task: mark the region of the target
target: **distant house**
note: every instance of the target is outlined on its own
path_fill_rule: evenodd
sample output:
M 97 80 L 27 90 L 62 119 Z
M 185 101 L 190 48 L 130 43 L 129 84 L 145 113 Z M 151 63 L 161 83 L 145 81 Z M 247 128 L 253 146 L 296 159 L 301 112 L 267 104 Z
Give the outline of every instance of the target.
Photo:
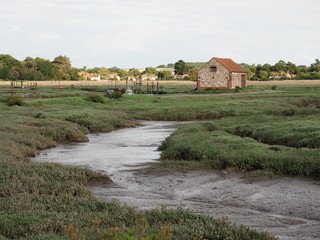
M 156 78 L 156 75 L 152 75 L 154 74 L 148 76 L 149 80 L 154 80 L 152 81 L 156 80 L 157 76 Z
M 101 79 L 101 78 L 100 74 L 90 74 L 89 77 L 90 80 L 95 81 L 100 81 Z
M 167 71 L 165 72 L 170 72 L 171 76 L 174 77 L 175 76 L 175 72 L 174 68 L 156 68 L 157 73 L 158 72 L 162 72 Z
M 111 80 L 121 80 L 120 76 L 118 74 L 114 73 L 110 74 L 108 74 L 108 79 Z
M 184 74 L 182 75 L 175 75 L 176 80 L 177 79 L 181 79 L 182 80 L 190 77 L 190 75 L 188 74 Z
M 79 76 L 83 79 L 85 80 L 100 81 L 101 79 L 101 78 L 100 74 L 90 73 L 84 71 L 80 71 L 82 72 L 79 72 Z
M 247 83 L 247 74 L 246 70 L 241 67 L 236 63 L 232 60 L 227 58 L 218 58 L 214 57 L 201 68 L 198 72 L 197 89 L 201 90 L 206 88 L 221 89 L 232 89 L 236 87 L 236 86 L 241 87 L 246 87 Z
M 136 77 L 132 76 L 127 76 L 127 80 L 130 81 L 136 82 L 137 78 L 136 80 Z
M 290 79 L 296 77 L 296 75 L 294 74 L 290 74 L 289 72 L 283 73 L 285 72 L 271 72 L 270 77 L 270 79 L 276 79 L 274 80 L 285 79 Z
M 156 80 L 156 76 L 152 74 L 151 75 L 143 74 L 140 76 L 140 80 L 142 81 L 149 80 Z

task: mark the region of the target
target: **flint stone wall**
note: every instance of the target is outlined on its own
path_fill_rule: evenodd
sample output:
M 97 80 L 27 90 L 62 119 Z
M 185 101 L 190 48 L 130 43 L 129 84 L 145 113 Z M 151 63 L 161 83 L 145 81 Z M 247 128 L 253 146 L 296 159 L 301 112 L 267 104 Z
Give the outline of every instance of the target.
M 202 89 L 209 88 L 229 88 L 228 83 L 230 76 L 228 69 L 227 69 L 213 58 L 203 67 L 199 70 L 198 75 L 198 88 Z M 216 72 L 212 72 L 210 67 L 216 67 Z M 241 77 L 240 79 L 240 84 L 241 82 Z

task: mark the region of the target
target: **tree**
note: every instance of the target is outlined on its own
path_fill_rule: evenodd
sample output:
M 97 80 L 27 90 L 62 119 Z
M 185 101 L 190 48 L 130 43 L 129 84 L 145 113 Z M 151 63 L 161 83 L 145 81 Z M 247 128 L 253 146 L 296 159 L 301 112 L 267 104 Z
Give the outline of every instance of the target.
M 91 73 L 98 74 L 100 70 L 98 67 L 96 67 L 94 68 L 88 69 L 87 72 Z
M 313 72 L 319 72 L 320 70 L 320 63 L 319 59 L 316 59 L 314 63 L 311 64 L 310 71 Z
M 245 69 L 247 73 L 248 79 L 250 79 L 254 76 L 256 69 L 254 65 L 244 64 L 246 63 L 241 63 L 240 66 L 244 69 Z
M 11 69 L 12 68 L 16 66 L 20 66 L 21 65 L 19 61 L 10 55 L 6 54 L 0 54 L 0 79 L 10 79 L 10 75 L 13 77 L 17 76 L 16 75 L 13 70 L 11 73 L 12 74 L 9 74 Z
M 187 64 L 187 63 L 182 60 L 180 60 L 174 64 L 175 74 L 178 75 L 188 74 L 189 72 L 189 68 Z
M 259 78 L 262 80 L 268 80 L 270 75 L 268 75 L 270 74 L 266 71 L 263 70 L 259 72 Z
M 35 61 L 35 62 L 37 66 L 38 71 L 42 73 L 44 77 L 45 80 L 49 80 L 53 79 L 52 72 L 52 68 L 55 67 L 51 62 L 51 61 L 44 59 L 40 58 L 36 58 Z
M 69 72 L 70 78 L 70 80 L 74 81 L 79 80 L 80 77 L 76 68 L 71 68 Z
M 78 80 L 79 78 L 78 72 L 77 69 L 73 68 L 72 67 L 69 57 L 61 55 L 55 58 L 54 58 L 53 62 L 52 62 L 55 67 L 57 67 L 61 74 L 60 75 L 60 79 L 65 80 Z
M 8 75 L 9 79 L 12 80 L 16 80 L 20 79 L 20 74 L 17 68 L 15 67 L 13 67 L 9 70 Z
M 286 70 L 286 62 L 282 60 L 279 60 L 281 61 L 277 61 L 279 62 L 275 64 L 272 68 L 273 71 L 280 72 L 285 72 Z
M 134 76 L 135 77 L 139 76 L 140 74 L 139 70 L 134 68 L 133 68 L 129 70 L 129 74 Z
M 272 65 L 271 67 L 271 65 L 266 63 L 266 65 L 265 63 L 262 67 L 262 70 L 269 72 L 271 72 Z
M 151 74 L 155 74 L 156 69 L 152 67 L 146 67 L 144 73 L 150 75 Z
M 63 73 L 67 73 L 71 68 L 71 62 L 69 58 L 70 57 L 60 55 L 60 56 L 54 58 L 53 62 L 52 63 L 58 67 Z
M 159 79 L 166 80 L 170 79 L 172 76 L 171 77 L 171 72 L 169 71 L 162 71 L 158 72 L 157 76 Z
M 118 73 L 119 77 L 122 78 L 126 78 L 124 77 L 128 76 L 128 72 L 124 70 L 121 69 Z
M 69 58 L 70 57 L 59 55 L 61 56 L 55 57 L 52 63 L 58 68 L 61 73 L 62 77 L 62 80 L 72 80 L 72 78 L 76 77 L 74 76 L 74 72 L 72 69 L 71 62 Z
M 286 67 L 287 71 L 291 74 L 296 74 L 297 72 L 297 68 L 295 64 L 291 62 L 287 62 Z
M 109 70 L 107 68 L 103 67 L 101 68 L 100 68 L 98 73 L 101 75 L 101 79 L 107 79 L 108 73 L 109 75 Z
M 163 64 L 156 67 L 157 68 L 166 68 L 166 65 Z
M 201 69 L 197 67 L 195 67 L 191 69 L 190 72 L 190 79 L 194 81 L 197 81 L 198 79 L 198 71 Z
M 116 67 L 113 67 L 108 69 L 111 73 L 120 73 L 118 72 L 122 69 Z
M 26 68 L 30 70 L 31 71 L 35 71 L 37 66 L 35 59 L 34 59 L 31 57 L 26 57 L 26 59 L 22 62 Z

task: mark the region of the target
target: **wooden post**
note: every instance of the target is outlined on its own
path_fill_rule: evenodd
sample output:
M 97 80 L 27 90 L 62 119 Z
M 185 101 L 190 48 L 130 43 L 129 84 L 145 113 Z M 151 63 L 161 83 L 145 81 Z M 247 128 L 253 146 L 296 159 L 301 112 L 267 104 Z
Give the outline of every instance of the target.
M 159 82 L 157 82 L 157 89 L 156 90 L 158 96 L 159 90 Z
M 12 80 L 11 82 L 11 89 L 10 94 L 12 98 L 13 94 L 13 86 L 14 88 L 13 84 L 14 84 Z

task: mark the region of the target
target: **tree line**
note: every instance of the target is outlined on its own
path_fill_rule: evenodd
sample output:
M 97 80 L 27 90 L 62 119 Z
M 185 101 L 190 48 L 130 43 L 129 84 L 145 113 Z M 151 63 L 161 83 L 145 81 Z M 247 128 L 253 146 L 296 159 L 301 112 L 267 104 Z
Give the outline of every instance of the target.
M 55 80 L 53 79 L 62 80 L 78 80 L 79 78 L 77 69 L 72 67 L 70 59 L 66 56 L 59 56 L 55 57 L 53 61 L 37 57 L 38 58 L 26 57 L 24 60 L 20 61 L 16 59 L 10 55 L 6 54 L 0 54 L 0 79 L 9 80 Z
M 168 80 L 178 78 L 188 80 L 197 80 L 197 72 L 206 62 L 187 62 L 180 60 L 174 63 L 170 63 L 166 65 L 160 65 L 156 67 L 146 67 L 144 71 L 134 68 L 126 70 L 115 67 L 107 68 L 103 67 L 99 68 L 88 68 L 85 66 L 82 68 L 73 68 L 69 57 L 60 55 L 56 57 L 51 61 L 47 59 L 27 57 L 24 60 L 20 61 L 7 54 L 0 54 L 0 79 L 7 80 L 78 80 L 82 80 L 78 73 L 82 71 L 100 74 L 102 79 L 108 79 L 108 74 L 116 73 L 122 80 L 130 76 L 139 77 L 141 74 L 154 75 L 159 79 Z M 248 72 L 248 78 L 252 80 L 289 79 L 320 79 L 320 62 L 317 58 L 310 66 L 302 65 L 298 66 L 291 62 L 286 62 L 282 60 L 273 65 L 267 63 L 265 64 L 251 65 L 244 63 L 239 64 Z M 169 70 L 174 68 L 174 74 Z
M 316 59 L 315 62 L 310 64 L 310 66 L 302 65 L 297 65 L 291 62 L 286 62 L 282 60 L 278 61 L 275 65 L 267 64 L 250 65 L 245 63 L 239 64 L 246 70 L 248 74 L 248 78 L 252 80 L 258 80 L 281 79 L 296 79 L 300 80 L 309 79 L 320 79 L 320 63 L 319 59 Z

